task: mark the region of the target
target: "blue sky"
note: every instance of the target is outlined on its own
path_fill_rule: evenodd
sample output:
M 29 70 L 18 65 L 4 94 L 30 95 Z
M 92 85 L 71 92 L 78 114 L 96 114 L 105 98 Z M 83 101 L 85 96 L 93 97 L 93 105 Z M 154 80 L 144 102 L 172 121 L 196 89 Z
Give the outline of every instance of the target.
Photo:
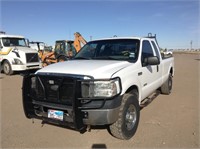
M 94 39 L 116 36 L 145 36 L 150 32 L 157 35 L 157 39 L 161 48 L 190 48 L 190 42 L 192 41 L 193 48 L 200 48 L 200 0 L 121 0 L 70 0 L 27 0 L 0 0 L 0 30 L 6 31 L 9 34 L 14 34 L 26 36 L 31 41 L 43 41 L 50 45 L 54 45 L 55 41 L 61 39 L 67 39 L 74 40 L 73 32 L 80 32 L 85 39 L 89 41 L 91 36 Z

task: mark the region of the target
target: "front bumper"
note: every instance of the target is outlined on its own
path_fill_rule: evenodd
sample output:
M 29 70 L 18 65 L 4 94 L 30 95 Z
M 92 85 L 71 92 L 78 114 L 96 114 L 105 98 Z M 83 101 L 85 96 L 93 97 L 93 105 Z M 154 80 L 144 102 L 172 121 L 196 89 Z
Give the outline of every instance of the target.
M 32 63 L 30 64 L 16 65 L 12 64 L 11 67 L 12 65 L 12 70 L 15 71 L 21 71 L 34 69 L 38 69 L 42 68 L 42 67 L 41 63 Z
M 87 117 L 85 118 L 83 118 L 83 123 L 87 125 L 102 125 L 111 124 L 115 122 L 117 120 L 119 111 L 119 107 L 111 109 L 101 109 L 87 110 L 83 110 L 83 112 L 87 114 Z M 114 98 L 113 100 L 115 100 Z
M 26 75 L 28 76 L 24 76 L 23 83 L 22 92 L 23 90 L 23 102 L 24 112 L 27 118 L 34 118 L 43 120 L 43 122 L 52 123 L 56 124 L 60 126 L 66 126 L 72 128 L 81 132 L 82 131 L 86 129 L 87 125 L 105 125 L 114 123 L 117 119 L 118 118 L 119 108 L 121 104 L 121 96 L 115 96 L 114 98 L 106 99 L 86 99 L 86 100 L 78 97 L 79 93 L 78 84 L 76 80 L 75 81 L 76 86 L 75 84 L 73 87 L 74 92 L 75 90 L 75 95 L 73 99 L 69 105 L 69 101 L 66 102 L 67 104 L 53 102 L 46 100 L 38 100 L 37 97 L 32 95 L 31 86 L 33 86 L 31 82 L 32 76 Z M 64 112 L 63 116 L 63 120 L 57 120 L 50 118 L 48 118 L 48 111 L 51 110 L 56 110 Z M 61 99 L 63 97 L 60 95 L 57 96 Z M 47 97 L 44 98 L 48 98 L 48 95 Z

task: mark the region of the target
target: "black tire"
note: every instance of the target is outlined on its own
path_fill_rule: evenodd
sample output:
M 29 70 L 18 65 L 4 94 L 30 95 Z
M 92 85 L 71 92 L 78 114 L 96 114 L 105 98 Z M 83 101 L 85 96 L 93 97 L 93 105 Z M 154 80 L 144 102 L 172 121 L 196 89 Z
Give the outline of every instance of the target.
M 116 122 L 109 126 L 110 133 L 115 137 L 119 139 L 126 140 L 131 139 L 129 138 L 133 137 L 136 132 L 138 126 L 140 115 L 140 109 L 138 101 L 138 94 L 139 93 L 136 92 L 132 93 L 124 94 L 118 117 L 118 119 Z
M 12 75 L 14 73 L 10 64 L 9 61 L 5 60 L 7 61 L 4 61 L 3 66 L 3 70 L 4 74 L 8 75 Z
M 173 84 L 172 77 L 172 76 L 171 73 L 165 83 L 161 86 L 161 93 L 167 95 L 169 95 L 171 93 L 172 89 L 172 82 Z
M 68 57 L 63 56 L 59 56 L 61 57 L 58 57 L 58 62 L 61 62 L 69 60 L 66 58 Z

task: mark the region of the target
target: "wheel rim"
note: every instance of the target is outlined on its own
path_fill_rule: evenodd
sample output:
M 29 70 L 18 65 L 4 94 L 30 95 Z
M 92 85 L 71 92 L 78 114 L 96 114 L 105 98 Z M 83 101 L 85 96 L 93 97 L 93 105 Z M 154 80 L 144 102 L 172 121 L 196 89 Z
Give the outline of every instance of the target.
M 9 73 L 10 69 L 9 65 L 10 64 L 6 63 L 4 65 L 4 71 L 7 75 Z
M 127 130 L 129 130 L 133 129 L 133 128 L 135 125 L 137 119 L 136 115 L 137 115 L 135 106 L 134 105 L 130 105 L 128 109 L 127 110 L 125 120 L 126 124 L 125 122 Z

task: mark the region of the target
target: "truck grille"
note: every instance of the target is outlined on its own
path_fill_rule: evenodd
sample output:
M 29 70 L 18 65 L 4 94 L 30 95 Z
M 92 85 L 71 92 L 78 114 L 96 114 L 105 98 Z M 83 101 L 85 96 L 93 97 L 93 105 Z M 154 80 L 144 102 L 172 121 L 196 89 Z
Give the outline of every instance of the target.
M 27 63 L 35 62 L 39 62 L 39 58 L 37 53 L 26 53 L 26 59 Z
M 65 104 L 71 106 L 72 104 L 72 102 L 75 97 L 76 85 L 76 80 L 73 78 L 67 77 L 63 77 L 45 76 L 37 76 L 39 77 L 32 78 L 32 96 L 35 97 L 36 97 L 35 100 L 42 101 Z

